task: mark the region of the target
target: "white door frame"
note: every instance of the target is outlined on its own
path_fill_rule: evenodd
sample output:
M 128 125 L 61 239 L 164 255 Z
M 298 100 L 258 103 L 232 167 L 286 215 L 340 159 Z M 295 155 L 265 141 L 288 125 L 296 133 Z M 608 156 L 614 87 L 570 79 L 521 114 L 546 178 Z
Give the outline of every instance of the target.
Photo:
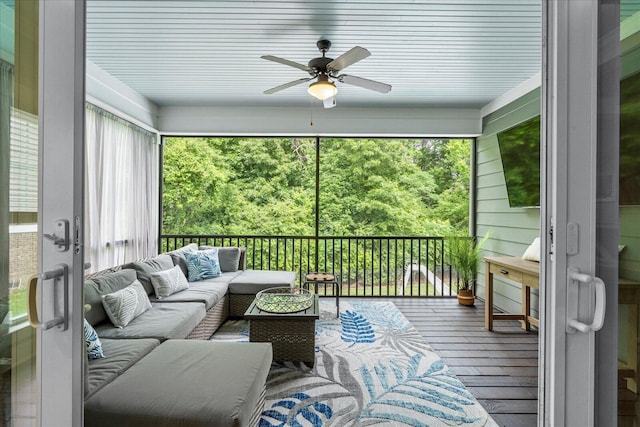
M 609 272 L 602 276 L 614 286 L 606 286 L 607 314 L 602 332 L 574 332 L 567 329 L 571 309 L 577 310 L 577 319 L 586 324 L 591 323 L 596 303 L 592 284 L 570 284 L 568 270 L 574 268 L 593 277 L 603 273 L 595 253 L 603 250 L 602 233 L 596 238 L 596 228 L 602 225 L 602 210 L 597 201 L 598 171 L 606 171 L 608 166 L 598 155 L 598 130 L 613 131 L 612 139 L 618 137 L 609 115 L 597 116 L 601 106 L 598 89 L 608 96 L 610 85 L 620 84 L 612 78 L 599 82 L 598 68 L 599 40 L 600 1 L 546 0 L 543 9 L 543 116 L 542 171 L 546 180 L 542 190 L 541 219 L 543 263 L 541 273 L 545 286 L 541 287 L 540 378 L 539 397 L 539 426 L 571 426 L 616 425 L 615 391 L 615 378 L 609 378 L 610 373 L 597 374 L 596 337 L 607 337 L 599 340 L 613 356 L 615 367 L 617 344 L 616 322 L 617 294 L 613 289 L 617 283 L 617 274 Z M 610 180 L 608 189 L 614 192 L 614 200 L 607 200 L 608 206 L 617 205 L 616 191 L 617 169 L 614 178 Z M 617 237 L 617 222 L 613 221 L 608 231 Z M 568 296 L 568 289 L 579 289 Z M 608 392 L 613 399 L 602 398 Z M 596 394 L 596 377 L 600 383 Z M 608 141 L 601 132 L 600 140 Z M 617 150 L 608 159 L 615 158 Z M 617 4 L 615 0 L 606 3 Z
M 39 382 L 39 396 L 38 423 L 42 426 L 83 426 L 83 372 L 84 354 L 82 281 L 83 277 L 83 250 L 82 246 L 83 206 L 85 64 L 85 0 L 40 0 L 39 73 L 39 124 L 40 128 L 39 211 L 38 233 L 40 258 L 39 269 L 41 273 L 54 270 L 61 264 L 68 265 L 68 326 L 66 330 L 56 326 L 46 330 L 38 329 L 37 373 Z M 40 321 L 45 322 L 64 314 L 62 308 L 64 303 L 63 280 L 44 280 L 40 278 L 38 288 Z M 55 224 L 61 219 L 69 221 L 69 249 L 60 253 L 50 239 L 42 237 L 45 233 L 61 235 Z

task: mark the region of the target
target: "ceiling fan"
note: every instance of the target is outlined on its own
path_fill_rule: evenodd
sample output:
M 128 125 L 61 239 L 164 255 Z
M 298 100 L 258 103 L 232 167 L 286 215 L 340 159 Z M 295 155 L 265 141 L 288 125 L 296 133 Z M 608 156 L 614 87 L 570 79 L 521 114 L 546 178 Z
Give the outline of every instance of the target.
M 286 65 L 306 71 L 311 77 L 298 79 L 264 91 L 265 94 L 272 94 L 296 85 L 315 79 L 318 80 L 309 86 L 308 93 L 323 102 L 325 108 L 333 108 L 336 104 L 335 97 L 338 91 L 334 82 L 336 81 L 387 94 L 393 86 L 387 84 L 364 78 L 338 73 L 347 67 L 369 56 L 370 52 L 364 48 L 356 46 L 334 59 L 325 56 L 332 43 L 328 40 L 318 40 L 317 46 L 323 56 L 309 60 L 307 65 L 270 55 L 261 56 L 261 58 Z

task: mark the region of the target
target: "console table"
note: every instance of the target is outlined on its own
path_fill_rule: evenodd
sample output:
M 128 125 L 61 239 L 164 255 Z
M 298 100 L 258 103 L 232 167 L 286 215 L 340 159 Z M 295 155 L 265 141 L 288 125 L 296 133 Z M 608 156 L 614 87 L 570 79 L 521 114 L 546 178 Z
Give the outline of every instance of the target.
M 530 331 L 530 325 L 539 326 L 538 319 L 530 315 L 531 301 L 531 288 L 538 289 L 539 285 L 539 263 L 532 261 L 528 261 L 518 257 L 483 257 L 486 269 L 485 283 L 486 287 L 485 302 L 485 328 L 489 330 L 493 330 L 493 320 L 521 320 L 523 329 Z M 519 283 L 522 288 L 522 313 L 518 314 L 500 313 L 493 313 L 493 281 L 494 275 Z

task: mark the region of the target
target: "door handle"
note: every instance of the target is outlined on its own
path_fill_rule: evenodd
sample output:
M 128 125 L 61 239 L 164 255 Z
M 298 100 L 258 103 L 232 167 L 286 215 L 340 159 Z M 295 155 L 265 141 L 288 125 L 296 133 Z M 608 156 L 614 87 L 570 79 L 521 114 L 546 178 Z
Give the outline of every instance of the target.
M 63 331 L 68 328 L 68 268 L 66 264 L 59 264 L 52 270 L 39 274 L 32 275 L 29 280 L 28 293 L 28 318 L 30 325 L 34 328 L 39 328 L 44 330 L 48 330 L 55 326 L 59 326 Z M 37 306 L 37 286 L 39 281 L 54 280 L 54 286 L 56 281 L 63 280 L 63 291 L 64 295 L 63 300 L 62 315 L 45 322 L 40 321 Z
M 567 296 L 567 319 L 566 332 L 571 334 L 578 332 L 587 333 L 591 331 L 597 331 L 601 329 L 604 322 L 606 307 L 606 290 L 604 282 L 599 278 L 582 273 L 576 268 L 570 268 L 568 271 Z M 577 320 L 578 315 L 579 297 L 579 289 L 582 284 L 591 284 L 595 285 L 596 297 L 594 313 L 592 322 L 589 324 L 584 323 Z

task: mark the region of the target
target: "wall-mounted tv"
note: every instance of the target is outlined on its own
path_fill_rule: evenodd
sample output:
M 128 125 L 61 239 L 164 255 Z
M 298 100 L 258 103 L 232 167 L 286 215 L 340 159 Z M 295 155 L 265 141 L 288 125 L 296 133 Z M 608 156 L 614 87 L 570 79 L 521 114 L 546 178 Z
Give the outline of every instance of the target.
M 498 133 L 498 139 L 510 207 L 525 207 L 540 206 L 540 115 Z M 640 205 L 640 137 L 640 72 L 620 80 L 620 138 L 619 201 L 620 205 Z
M 640 72 L 622 80 L 620 88 L 620 100 L 621 104 L 620 115 L 620 190 L 619 197 L 621 205 L 640 205 L 640 91 Z
M 535 207 L 540 205 L 540 115 L 535 117 L 503 131 L 497 134 L 510 207 Z

